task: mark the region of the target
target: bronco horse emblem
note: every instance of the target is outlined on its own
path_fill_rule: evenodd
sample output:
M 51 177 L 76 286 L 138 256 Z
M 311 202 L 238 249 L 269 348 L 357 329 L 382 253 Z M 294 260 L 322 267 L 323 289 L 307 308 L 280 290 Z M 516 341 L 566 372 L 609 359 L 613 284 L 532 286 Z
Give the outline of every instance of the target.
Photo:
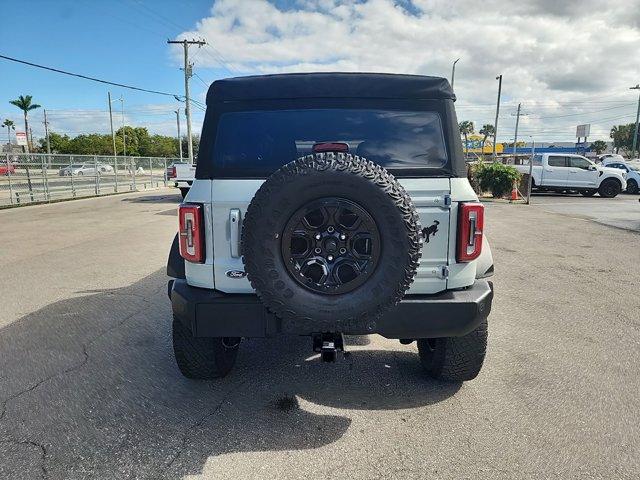
M 425 243 L 429 243 L 430 236 L 435 236 L 435 235 L 438 231 L 438 226 L 440 222 L 436 220 L 435 220 L 433 224 L 431 226 L 423 228 L 422 230 L 422 234 L 424 238 Z

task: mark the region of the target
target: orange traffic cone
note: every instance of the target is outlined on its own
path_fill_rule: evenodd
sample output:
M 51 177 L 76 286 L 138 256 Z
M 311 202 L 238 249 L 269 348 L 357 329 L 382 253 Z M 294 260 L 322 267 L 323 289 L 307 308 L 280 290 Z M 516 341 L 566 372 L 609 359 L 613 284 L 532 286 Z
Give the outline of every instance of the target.
M 514 185 L 512 189 L 510 200 L 513 201 L 519 200 L 518 199 L 518 191 L 516 186 Z

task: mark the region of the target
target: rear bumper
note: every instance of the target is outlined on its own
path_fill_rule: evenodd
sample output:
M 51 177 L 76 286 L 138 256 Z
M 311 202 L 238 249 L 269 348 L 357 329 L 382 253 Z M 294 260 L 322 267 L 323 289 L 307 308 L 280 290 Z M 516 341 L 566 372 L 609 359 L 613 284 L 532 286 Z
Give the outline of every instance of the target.
M 478 280 L 466 290 L 448 291 L 433 295 L 409 295 L 377 321 L 373 330 L 340 332 L 345 334 L 360 335 L 377 333 L 389 338 L 429 338 L 461 336 L 473 331 L 490 313 L 493 296 L 493 284 L 485 280 Z M 295 326 L 284 329 L 281 321 L 274 315 L 268 312 L 255 294 L 226 294 L 218 291 L 191 287 L 183 278 L 169 281 L 168 292 L 172 305 L 173 314 L 198 337 L 269 337 L 281 334 L 306 335 L 319 332 L 298 330 Z

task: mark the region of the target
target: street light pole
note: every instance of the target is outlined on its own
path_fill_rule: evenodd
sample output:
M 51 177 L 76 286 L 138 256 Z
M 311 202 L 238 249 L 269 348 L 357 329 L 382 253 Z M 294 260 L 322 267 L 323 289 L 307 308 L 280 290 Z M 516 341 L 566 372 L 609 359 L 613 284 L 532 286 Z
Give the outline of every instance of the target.
M 451 81 L 451 87 L 453 90 L 455 74 L 456 63 L 461 59 L 459 58 L 453 62 L 452 68 Z
M 636 159 L 636 150 L 638 135 L 638 131 L 640 115 L 640 91 L 639 93 L 638 104 L 635 125 L 635 129 L 633 134 L 632 153 L 632 157 Z M 640 90 L 640 84 L 638 84 L 634 87 L 630 87 L 630 89 L 635 90 Z
M 176 113 L 177 127 L 177 134 L 178 138 L 179 152 L 180 160 L 182 163 L 183 157 L 183 153 L 181 140 L 180 123 L 180 115 L 179 117 L 180 108 L 179 108 L 174 112 Z
M 498 75 L 495 80 L 499 80 L 498 92 L 496 112 L 494 127 L 494 133 L 493 150 L 492 155 L 495 162 L 497 158 L 496 153 L 496 148 L 498 128 L 498 120 L 500 105 L 501 94 L 502 78 L 502 74 Z

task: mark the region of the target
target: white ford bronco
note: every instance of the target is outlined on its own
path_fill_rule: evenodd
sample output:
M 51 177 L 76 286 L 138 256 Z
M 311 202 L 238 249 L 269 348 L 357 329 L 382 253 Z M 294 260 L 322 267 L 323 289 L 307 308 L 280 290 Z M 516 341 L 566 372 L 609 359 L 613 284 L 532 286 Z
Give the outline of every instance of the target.
M 226 375 L 233 366 L 242 339 L 280 335 L 308 335 L 313 348 L 325 362 L 335 360 L 337 352 L 344 349 L 343 335 L 379 334 L 407 345 L 416 340 L 420 359 L 430 376 L 458 382 L 475 378 L 483 365 L 487 339 L 487 318 L 491 309 L 494 287 L 485 278 L 493 274 L 493 260 L 484 232 L 484 209 L 468 182 L 454 106 L 455 97 L 447 80 L 428 76 L 345 73 L 315 73 L 244 77 L 215 81 L 209 89 L 195 180 L 179 210 L 179 231 L 173 242 L 167 268 L 173 315 L 173 345 L 178 368 L 188 378 L 209 379 Z

